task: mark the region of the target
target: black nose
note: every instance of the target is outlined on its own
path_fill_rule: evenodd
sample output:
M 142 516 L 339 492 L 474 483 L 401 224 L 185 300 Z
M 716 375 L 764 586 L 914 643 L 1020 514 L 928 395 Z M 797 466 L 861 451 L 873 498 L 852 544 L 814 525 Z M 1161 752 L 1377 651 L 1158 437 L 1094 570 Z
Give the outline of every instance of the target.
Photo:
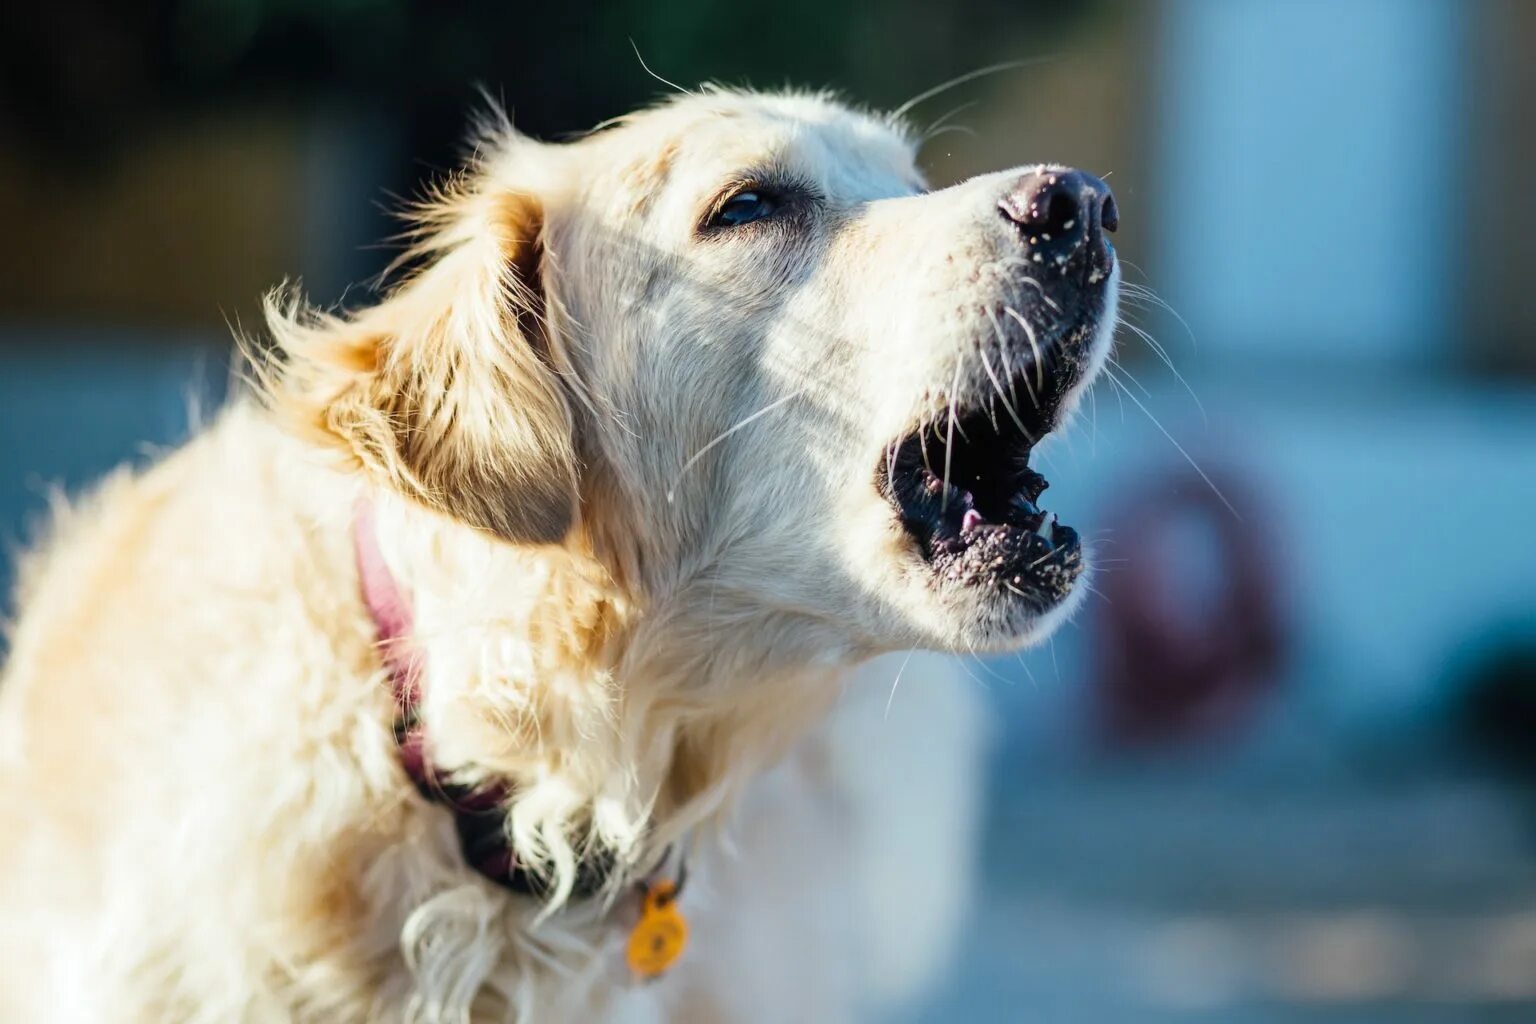
M 1103 232 L 1114 232 L 1118 226 L 1118 212 L 1112 193 L 1104 181 L 1080 170 L 1057 168 L 1031 173 L 1018 180 L 998 203 L 1005 216 L 1018 226 L 1027 245 L 1040 258 L 1037 262 L 1063 262 L 1085 249 L 1093 263 L 1108 263 L 1109 248 Z

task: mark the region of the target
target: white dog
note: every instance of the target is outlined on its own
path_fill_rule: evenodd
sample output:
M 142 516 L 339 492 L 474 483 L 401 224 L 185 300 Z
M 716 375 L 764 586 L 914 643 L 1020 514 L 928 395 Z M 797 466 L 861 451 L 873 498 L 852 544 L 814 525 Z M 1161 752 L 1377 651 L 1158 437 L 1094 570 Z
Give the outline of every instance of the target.
M 1046 482 L 1028 465 L 1032 446 L 1065 417 L 1105 357 L 1116 316 L 1115 205 L 1102 181 L 1061 167 L 1018 167 L 929 193 L 900 124 L 816 97 L 704 90 L 558 146 L 487 127 L 476 163 L 419 211 L 415 273 L 374 307 L 328 316 L 278 298 L 269 313 L 278 354 L 257 364 L 260 401 L 237 400 L 206 432 L 146 473 L 117 475 L 71 512 L 24 569 L 13 651 L 0 694 L 0 1019 L 150 1021 L 844 1020 L 930 971 L 952 930 L 966 872 L 976 726 L 964 685 L 919 656 L 885 718 L 890 662 L 870 698 L 829 713 L 851 666 L 898 649 L 1005 650 L 1040 639 L 1073 607 L 1085 560 L 1076 534 L 1035 505 Z

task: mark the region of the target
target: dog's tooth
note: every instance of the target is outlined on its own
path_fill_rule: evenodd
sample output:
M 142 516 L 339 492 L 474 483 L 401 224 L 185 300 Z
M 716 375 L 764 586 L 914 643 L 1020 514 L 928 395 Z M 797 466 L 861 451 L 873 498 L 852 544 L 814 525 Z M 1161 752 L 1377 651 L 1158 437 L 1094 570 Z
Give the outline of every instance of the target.
M 973 530 L 984 521 L 982 515 L 973 508 L 967 508 L 962 518 L 961 526 L 962 532 Z

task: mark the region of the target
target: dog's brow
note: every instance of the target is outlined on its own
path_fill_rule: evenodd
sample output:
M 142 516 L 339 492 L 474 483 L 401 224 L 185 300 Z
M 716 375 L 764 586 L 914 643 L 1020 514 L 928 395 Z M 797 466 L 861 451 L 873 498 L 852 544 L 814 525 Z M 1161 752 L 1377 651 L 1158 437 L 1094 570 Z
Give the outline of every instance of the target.
M 679 141 L 671 138 L 656 151 L 642 154 L 625 166 L 620 175 L 621 182 L 635 197 L 634 208 L 636 213 L 644 213 L 649 207 L 654 197 L 664 189 L 676 164 L 680 149 Z

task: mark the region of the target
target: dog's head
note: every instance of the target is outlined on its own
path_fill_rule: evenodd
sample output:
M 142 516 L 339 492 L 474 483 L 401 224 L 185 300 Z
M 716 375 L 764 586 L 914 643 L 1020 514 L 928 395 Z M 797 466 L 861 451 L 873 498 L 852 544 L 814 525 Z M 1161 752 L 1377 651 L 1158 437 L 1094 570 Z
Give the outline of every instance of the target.
M 1086 562 L 1076 534 L 1037 506 L 1045 481 L 1030 465 L 1031 448 L 1066 416 L 1105 358 L 1115 320 L 1118 266 L 1104 233 L 1115 229 L 1115 205 L 1102 181 L 1064 167 L 1017 167 L 930 193 L 914 164 L 914 143 L 897 125 L 818 97 L 713 91 L 676 100 L 564 145 L 543 144 L 496 129 L 473 169 L 428 207 L 420 230 L 427 266 L 379 305 L 345 318 L 278 318 L 279 337 L 290 351 L 285 400 L 377 477 L 424 505 L 518 544 L 583 543 L 641 598 L 678 616 L 749 628 L 765 614 L 815 623 L 798 633 L 856 656 L 909 644 L 966 649 L 1011 647 L 1042 635 L 1073 600 Z

